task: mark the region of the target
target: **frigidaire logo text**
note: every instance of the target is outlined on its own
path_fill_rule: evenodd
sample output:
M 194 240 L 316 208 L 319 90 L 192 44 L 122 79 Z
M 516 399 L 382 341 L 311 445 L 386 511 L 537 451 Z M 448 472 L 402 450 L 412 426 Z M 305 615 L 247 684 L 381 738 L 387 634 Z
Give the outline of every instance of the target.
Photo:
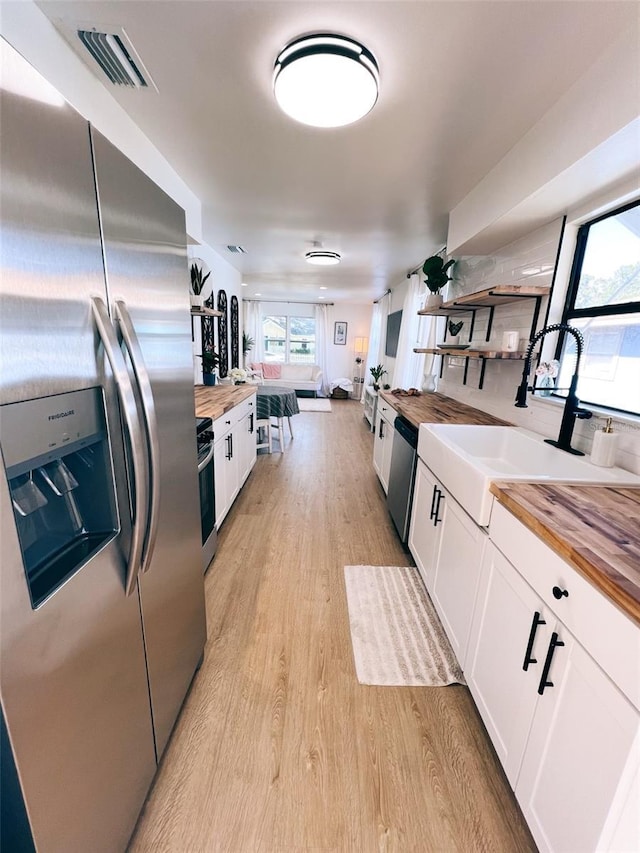
M 47 416 L 49 421 L 55 420 L 67 417 L 75 414 L 75 410 L 73 409 Z

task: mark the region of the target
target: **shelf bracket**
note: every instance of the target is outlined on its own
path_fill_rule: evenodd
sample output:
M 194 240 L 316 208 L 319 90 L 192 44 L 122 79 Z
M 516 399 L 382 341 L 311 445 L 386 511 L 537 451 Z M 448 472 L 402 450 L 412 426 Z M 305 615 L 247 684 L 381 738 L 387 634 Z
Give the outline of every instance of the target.
M 485 340 L 488 342 L 490 340 L 493 322 L 495 306 L 490 306 L 489 311 L 489 315 L 486 334 Z
M 479 381 L 478 389 L 481 390 L 483 389 L 485 370 L 487 361 L 485 358 L 481 358 L 481 367 Z

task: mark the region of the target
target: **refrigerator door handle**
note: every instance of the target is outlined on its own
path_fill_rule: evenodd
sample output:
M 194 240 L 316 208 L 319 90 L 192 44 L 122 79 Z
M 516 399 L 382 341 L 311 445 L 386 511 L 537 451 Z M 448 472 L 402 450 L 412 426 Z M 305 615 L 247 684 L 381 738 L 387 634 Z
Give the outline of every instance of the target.
M 131 464 L 134 483 L 134 488 L 130 490 L 133 501 L 131 539 L 125 583 L 125 591 L 128 596 L 134 591 L 140 567 L 144 540 L 144 521 L 148 503 L 146 478 L 144 468 L 145 444 L 137 413 L 136 402 L 127 367 L 104 301 L 99 297 L 91 297 L 94 318 L 99 336 L 112 370 L 131 452 Z
M 149 503 L 146 528 L 141 565 L 142 572 L 146 572 L 149 568 L 157 537 L 160 495 L 160 455 L 156 409 L 149 376 L 137 335 L 125 302 L 121 300 L 115 300 L 115 319 L 119 322 L 124 342 L 130 358 L 140 395 L 147 436 L 149 464 L 148 472 L 149 480 Z

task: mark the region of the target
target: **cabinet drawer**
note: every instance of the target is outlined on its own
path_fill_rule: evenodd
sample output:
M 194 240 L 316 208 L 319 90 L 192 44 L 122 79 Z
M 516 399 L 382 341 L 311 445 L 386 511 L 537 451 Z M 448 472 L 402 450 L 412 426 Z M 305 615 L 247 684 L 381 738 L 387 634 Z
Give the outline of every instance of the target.
M 640 628 L 614 605 L 610 600 L 499 503 L 494 501 L 489 529 L 490 538 L 496 546 L 517 569 L 559 619 L 598 663 L 611 679 L 636 707 L 640 709 Z M 554 597 L 554 588 L 567 592 L 568 596 Z
M 244 400 L 232 409 L 231 412 L 235 420 L 233 421 L 236 423 L 243 419 L 246 415 L 252 411 L 255 411 L 256 394 L 253 394 Z

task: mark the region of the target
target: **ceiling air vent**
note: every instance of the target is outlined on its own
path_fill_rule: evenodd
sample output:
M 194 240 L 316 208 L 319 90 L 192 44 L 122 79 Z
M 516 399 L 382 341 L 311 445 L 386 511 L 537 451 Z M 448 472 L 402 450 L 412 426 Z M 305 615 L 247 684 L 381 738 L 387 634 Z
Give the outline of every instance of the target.
M 121 85 L 139 88 L 151 86 L 155 87 L 151 79 L 123 30 L 113 33 L 107 33 L 99 32 L 93 29 L 77 29 L 77 35 L 82 43 L 109 79 L 115 85 Z
M 244 254 L 246 251 L 242 246 L 236 245 L 227 245 L 227 249 L 232 253 Z

